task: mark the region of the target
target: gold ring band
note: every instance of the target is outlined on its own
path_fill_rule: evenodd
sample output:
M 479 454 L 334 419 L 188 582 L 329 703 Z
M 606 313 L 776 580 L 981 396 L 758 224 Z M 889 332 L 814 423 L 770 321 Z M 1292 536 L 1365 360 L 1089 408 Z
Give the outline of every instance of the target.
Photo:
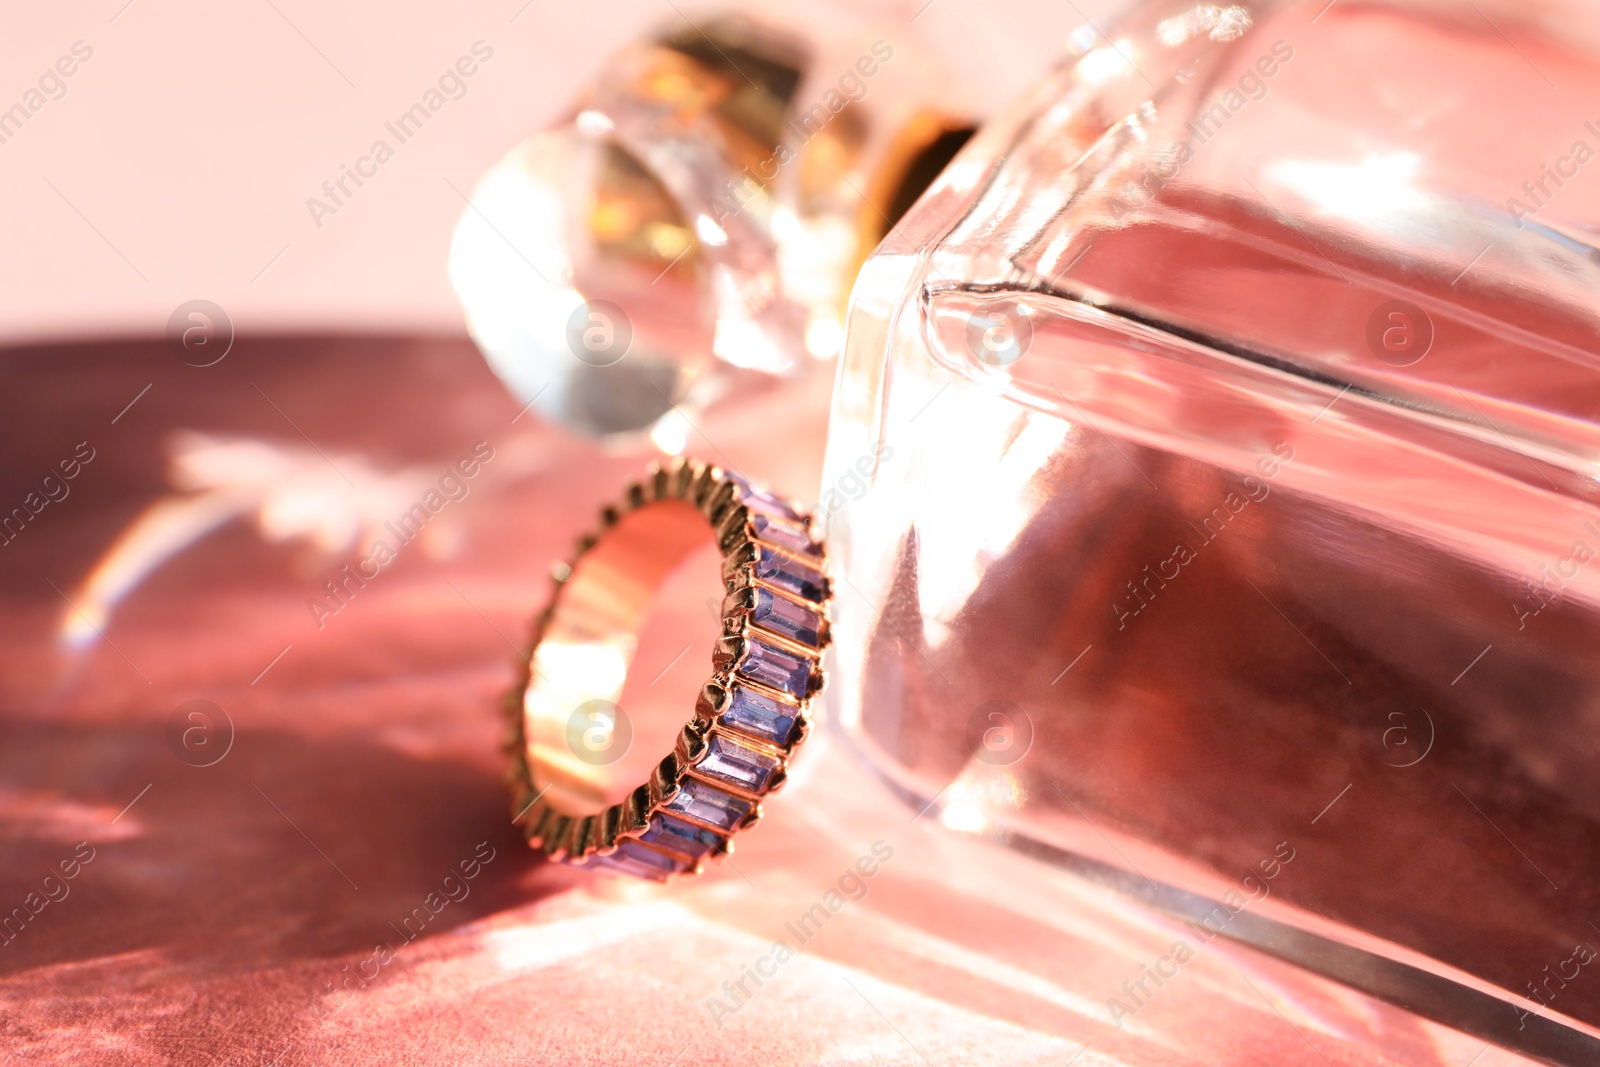
M 830 639 L 824 549 L 812 536 L 810 515 L 731 471 L 679 458 L 668 464 L 652 464 L 644 479 L 629 486 L 621 503 L 603 509 L 598 530 L 579 539 L 574 559 L 553 569 L 555 588 L 549 604 L 533 623 L 532 644 L 516 687 L 506 700 L 513 816 L 529 843 L 553 860 L 608 869 L 657 880 L 702 870 L 707 862 L 731 851 L 731 837 L 759 820 L 762 800 L 783 786 L 790 758 L 809 732 L 811 702 L 825 684 L 820 658 Z M 644 781 L 616 803 L 603 804 L 603 773 L 571 739 L 574 709 L 618 698 L 640 627 L 655 592 L 671 572 L 708 538 L 716 537 L 726 590 L 712 672 L 674 746 Z

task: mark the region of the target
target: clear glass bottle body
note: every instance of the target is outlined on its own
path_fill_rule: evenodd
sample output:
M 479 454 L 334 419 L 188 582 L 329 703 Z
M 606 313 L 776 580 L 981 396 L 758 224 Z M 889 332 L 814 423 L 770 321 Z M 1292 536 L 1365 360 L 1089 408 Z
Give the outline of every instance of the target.
M 1593 874 L 1600 866 L 1600 644 L 1600 425 L 1600 252 L 1600 111 L 1592 9 L 1483 5 L 1315 4 L 1148 5 L 1108 38 L 1095 35 L 1029 99 L 981 132 L 866 264 L 853 296 L 820 503 L 839 577 L 832 715 L 842 734 L 889 780 L 945 821 L 1056 857 L 1086 857 L 1152 900 L 1243 898 L 1253 941 L 1509 1043 L 1592 1039 L 1600 1025 L 1600 978 L 1581 980 L 1600 942 Z

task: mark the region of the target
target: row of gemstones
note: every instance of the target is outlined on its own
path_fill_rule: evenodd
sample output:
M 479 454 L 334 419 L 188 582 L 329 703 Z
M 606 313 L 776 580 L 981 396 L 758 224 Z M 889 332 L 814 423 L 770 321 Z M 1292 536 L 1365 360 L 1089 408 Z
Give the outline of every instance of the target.
M 733 540 L 740 546 L 755 538 L 748 576 L 755 579 L 753 603 L 748 609 L 753 630 L 745 635 L 743 656 L 733 665 L 725 699 L 720 700 L 702 753 L 678 783 L 678 791 L 655 811 L 641 833 L 619 837 L 615 853 L 594 859 L 597 864 L 637 876 L 658 880 L 694 868 L 708 853 L 724 851 L 726 838 L 750 819 L 759 801 L 783 767 L 783 757 L 802 736 L 803 708 L 810 694 L 813 657 L 820 651 L 826 631 L 822 606 L 829 595 L 818 544 L 811 538 L 805 518 L 786 503 L 729 474 L 745 512 L 745 529 Z M 813 651 L 805 656 L 759 636 L 763 631 Z

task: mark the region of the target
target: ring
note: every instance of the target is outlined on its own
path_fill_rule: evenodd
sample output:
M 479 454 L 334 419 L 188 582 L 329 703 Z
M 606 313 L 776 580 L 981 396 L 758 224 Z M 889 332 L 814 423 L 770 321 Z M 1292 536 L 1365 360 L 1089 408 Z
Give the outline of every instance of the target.
M 628 487 L 622 503 L 602 509 L 598 530 L 579 538 L 573 560 L 551 568 L 555 586 L 549 605 L 533 620 L 531 648 L 505 704 L 513 818 L 530 845 L 551 859 L 659 880 L 703 870 L 707 861 L 731 852 L 731 838 L 760 819 L 762 799 L 782 788 L 792 754 L 808 734 L 810 701 L 824 688 L 821 654 L 830 641 L 824 549 L 812 536 L 810 515 L 729 470 L 679 458 L 666 465 L 652 464 L 644 479 Z M 605 803 L 611 749 L 621 758 L 632 730 L 617 704 L 646 611 L 668 574 L 713 537 L 721 553 L 725 595 L 710 676 L 674 745 L 644 781 L 615 803 Z

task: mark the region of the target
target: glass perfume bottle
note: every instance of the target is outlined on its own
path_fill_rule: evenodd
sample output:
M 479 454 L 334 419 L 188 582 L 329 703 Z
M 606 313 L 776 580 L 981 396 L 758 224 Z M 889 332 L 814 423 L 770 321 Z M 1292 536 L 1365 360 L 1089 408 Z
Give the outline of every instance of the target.
M 1106 36 L 1086 25 L 1069 60 L 1008 113 L 982 129 L 865 264 L 853 293 L 819 506 L 839 576 L 831 713 L 836 732 L 917 808 L 1143 898 L 1212 932 L 1253 944 L 1500 1044 L 1560 1062 L 1593 1062 L 1600 1045 L 1600 750 L 1600 489 L 1600 299 L 1600 73 L 1592 17 L 1569 5 L 1315 3 L 1146 4 Z

